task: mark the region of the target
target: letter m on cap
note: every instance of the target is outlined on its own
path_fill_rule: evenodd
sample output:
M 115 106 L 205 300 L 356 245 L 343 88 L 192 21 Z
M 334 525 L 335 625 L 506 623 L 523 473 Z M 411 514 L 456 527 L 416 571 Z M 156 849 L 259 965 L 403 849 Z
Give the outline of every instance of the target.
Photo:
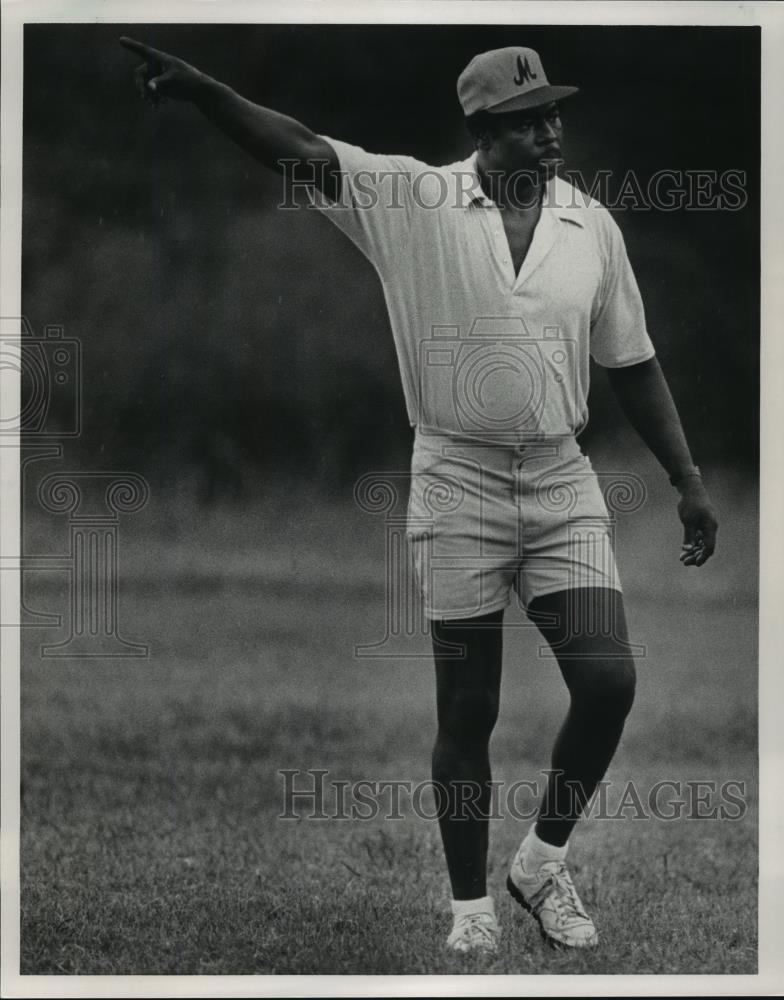
M 514 78 L 514 83 L 520 86 L 529 81 L 538 77 L 531 69 L 527 56 L 524 61 L 519 54 L 516 61 L 517 67 L 517 74 Z

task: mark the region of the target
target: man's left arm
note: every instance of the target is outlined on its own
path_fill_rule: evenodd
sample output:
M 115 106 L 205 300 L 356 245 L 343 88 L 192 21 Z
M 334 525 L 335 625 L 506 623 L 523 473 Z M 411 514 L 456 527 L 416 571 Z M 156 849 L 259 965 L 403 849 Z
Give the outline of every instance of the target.
M 627 418 L 645 443 L 667 472 L 681 496 L 677 511 L 684 526 L 684 540 L 681 561 L 686 565 L 702 566 L 714 552 L 717 529 L 717 520 L 701 476 L 693 461 L 675 404 L 657 358 L 653 357 L 640 363 L 627 366 L 606 368 L 611 386 Z

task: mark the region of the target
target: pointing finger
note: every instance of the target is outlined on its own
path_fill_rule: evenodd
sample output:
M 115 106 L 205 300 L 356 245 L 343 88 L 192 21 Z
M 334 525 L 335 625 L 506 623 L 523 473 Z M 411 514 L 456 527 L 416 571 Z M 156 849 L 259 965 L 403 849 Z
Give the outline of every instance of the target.
M 121 36 L 119 40 L 121 44 L 127 49 L 150 60 L 161 61 L 168 58 L 167 54 L 143 43 L 125 36 Z

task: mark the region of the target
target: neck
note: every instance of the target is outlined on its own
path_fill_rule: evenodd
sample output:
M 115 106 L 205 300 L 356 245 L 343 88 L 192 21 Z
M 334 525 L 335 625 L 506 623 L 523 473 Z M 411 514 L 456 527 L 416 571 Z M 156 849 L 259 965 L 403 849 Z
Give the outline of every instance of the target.
M 527 172 L 501 172 L 489 167 L 477 158 L 477 171 L 481 187 L 484 193 L 501 209 L 510 209 L 523 210 L 536 208 L 540 205 L 544 195 L 545 185 L 539 177 Z

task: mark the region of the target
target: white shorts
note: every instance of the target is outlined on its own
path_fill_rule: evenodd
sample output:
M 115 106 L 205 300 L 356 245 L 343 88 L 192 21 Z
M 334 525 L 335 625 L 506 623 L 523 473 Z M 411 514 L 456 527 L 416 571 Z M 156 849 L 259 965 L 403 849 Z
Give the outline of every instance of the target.
M 514 589 L 525 607 L 542 594 L 581 587 L 600 587 L 621 590 L 613 549 L 614 525 L 589 459 L 583 454 L 574 437 L 544 438 L 524 444 L 494 445 L 417 429 L 413 452 L 406 532 L 427 619 L 465 618 L 484 614 L 508 606 Z

